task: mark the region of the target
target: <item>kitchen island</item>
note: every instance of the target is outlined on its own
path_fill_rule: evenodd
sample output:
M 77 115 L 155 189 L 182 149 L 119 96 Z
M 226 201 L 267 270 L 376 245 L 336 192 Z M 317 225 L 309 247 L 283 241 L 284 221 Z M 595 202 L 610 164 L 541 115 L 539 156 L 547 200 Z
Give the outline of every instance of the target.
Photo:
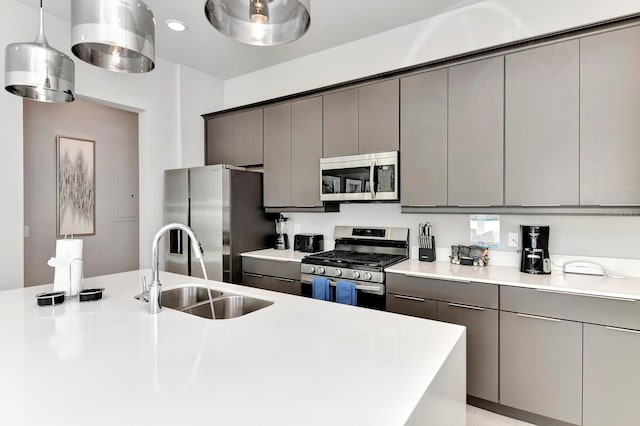
M 376 311 L 162 272 L 163 290 L 185 283 L 207 283 L 214 289 L 272 300 L 273 305 L 234 319 L 210 320 L 165 308 L 157 315 L 148 314 L 146 304 L 133 298 L 140 290 L 141 277 L 151 280 L 149 269 L 86 279 L 84 288 L 105 287 L 103 300 L 79 303 L 75 298 L 56 306 L 37 307 L 35 294 L 52 289 L 50 285 L 0 292 L 0 423 L 9 425 L 81 425 L 148 424 L 165 425 L 208 423 L 219 425 L 465 425 L 465 331 L 464 327 Z

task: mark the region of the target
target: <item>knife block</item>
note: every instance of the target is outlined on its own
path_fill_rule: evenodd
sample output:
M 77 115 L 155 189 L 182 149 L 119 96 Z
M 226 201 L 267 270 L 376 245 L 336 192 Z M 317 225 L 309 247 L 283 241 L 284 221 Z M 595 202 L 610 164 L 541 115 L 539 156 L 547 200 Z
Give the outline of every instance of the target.
M 436 260 L 435 237 L 431 235 L 430 240 L 430 248 L 423 247 L 419 247 L 419 254 L 418 261 L 432 262 Z

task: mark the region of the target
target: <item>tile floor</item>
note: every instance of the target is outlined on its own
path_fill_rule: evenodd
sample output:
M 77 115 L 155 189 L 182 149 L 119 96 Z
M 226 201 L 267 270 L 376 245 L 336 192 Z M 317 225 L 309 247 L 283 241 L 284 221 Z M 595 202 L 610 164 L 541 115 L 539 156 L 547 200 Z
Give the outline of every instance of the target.
M 532 424 L 496 414 L 473 406 L 467 405 L 467 426 L 533 426 Z

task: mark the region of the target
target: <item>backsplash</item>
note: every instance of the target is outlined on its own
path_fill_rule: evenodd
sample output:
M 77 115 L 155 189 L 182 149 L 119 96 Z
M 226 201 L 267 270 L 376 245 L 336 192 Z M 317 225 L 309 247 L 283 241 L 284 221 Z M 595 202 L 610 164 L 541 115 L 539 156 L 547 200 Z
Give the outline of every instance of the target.
M 576 216 L 554 215 L 541 216 L 527 215 L 500 215 L 500 250 L 491 250 L 491 263 L 517 267 L 519 260 L 518 248 L 507 248 L 507 236 L 509 232 L 520 232 L 519 225 L 549 225 L 551 229 L 550 234 L 550 251 L 553 261 L 558 264 L 574 258 L 605 258 L 595 260 L 619 273 L 636 276 L 640 274 L 640 253 L 638 242 L 640 227 L 640 217 L 622 216 Z M 294 233 L 324 233 L 326 249 L 333 249 L 333 229 L 335 225 L 408 227 L 410 231 L 411 257 L 417 258 L 418 235 L 418 223 L 431 222 L 436 240 L 438 260 L 448 260 L 451 244 L 469 244 L 469 214 L 402 214 L 400 203 L 370 203 L 364 204 L 346 203 L 341 205 L 339 213 L 285 213 L 289 218 L 288 229 L 292 239 Z M 622 263 L 621 259 L 630 259 Z

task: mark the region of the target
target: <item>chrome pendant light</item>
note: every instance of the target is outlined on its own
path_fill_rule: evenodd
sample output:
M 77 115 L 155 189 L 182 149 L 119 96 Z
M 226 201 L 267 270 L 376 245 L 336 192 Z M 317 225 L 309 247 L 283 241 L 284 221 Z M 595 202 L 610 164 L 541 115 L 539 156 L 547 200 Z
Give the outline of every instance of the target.
M 74 55 L 85 62 L 112 71 L 128 73 L 143 73 L 153 70 L 155 66 L 155 21 L 152 11 L 146 4 L 139 0 L 71 0 L 71 49 Z
M 49 46 L 44 31 L 44 20 L 42 0 L 40 0 L 40 27 L 39 32 L 34 42 L 14 43 L 8 44 L 5 51 L 5 89 L 11 93 L 19 96 L 42 102 L 71 102 L 75 99 L 74 92 L 75 69 L 73 61 L 65 54 Z
M 207 0 L 205 4 L 205 14 L 211 25 L 223 34 L 238 41 L 248 44 L 260 46 L 266 46 L 283 44 L 296 40 L 306 33 L 310 25 L 310 0 Z

